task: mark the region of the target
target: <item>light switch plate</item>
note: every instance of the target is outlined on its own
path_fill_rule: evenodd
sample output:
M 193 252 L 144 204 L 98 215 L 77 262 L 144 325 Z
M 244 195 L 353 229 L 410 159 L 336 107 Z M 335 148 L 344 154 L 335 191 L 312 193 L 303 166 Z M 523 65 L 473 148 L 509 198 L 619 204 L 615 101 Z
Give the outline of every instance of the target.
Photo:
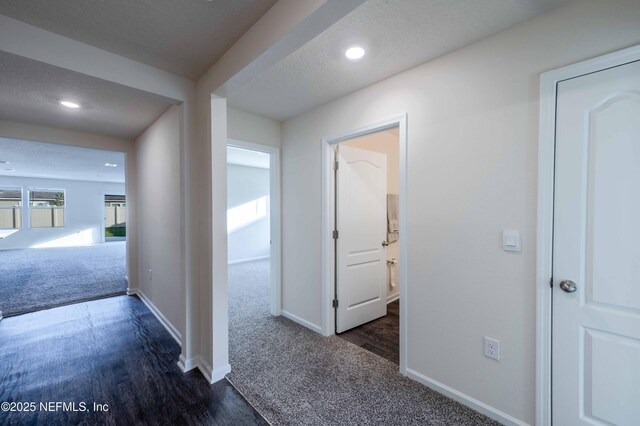
M 511 252 L 520 252 L 522 248 L 521 247 L 521 236 L 519 230 L 503 230 L 503 250 Z

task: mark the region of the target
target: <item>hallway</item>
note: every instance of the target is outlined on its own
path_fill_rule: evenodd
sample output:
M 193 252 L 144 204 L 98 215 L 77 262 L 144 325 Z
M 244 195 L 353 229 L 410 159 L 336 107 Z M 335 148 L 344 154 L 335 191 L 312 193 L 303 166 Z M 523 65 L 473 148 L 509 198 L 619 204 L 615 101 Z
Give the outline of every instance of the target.
M 227 377 L 253 406 L 273 425 L 297 424 L 316 425 L 372 424 L 435 425 L 490 425 L 496 423 L 484 416 L 399 374 L 398 365 L 336 336 L 324 337 L 283 317 L 272 317 L 269 312 L 269 260 L 229 265 L 229 312 L 230 362 L 233 370 Z

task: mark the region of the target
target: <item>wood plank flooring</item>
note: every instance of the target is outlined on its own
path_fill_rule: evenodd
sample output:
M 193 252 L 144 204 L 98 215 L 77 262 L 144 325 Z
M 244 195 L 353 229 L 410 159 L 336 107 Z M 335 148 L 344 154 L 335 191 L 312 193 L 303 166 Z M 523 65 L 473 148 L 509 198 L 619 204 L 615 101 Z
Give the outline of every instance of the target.
M 225 379 L 211 386 L 197 370 L 183 374 L 176 364 L 180 351 L 179 346 L 141 301 L 137 297 L 122 296 L 83 303 L 7 318 L 0 321 L 0 402 L 36 403 L 36 411 L 22 412 L 0 411 L 0 424 L 33 424 L 37 425 L 74 424 L 111 424 L 116 425 L 139 424 L 172 424 L 267 425 L 263 419 Z M 49 406 L 50 411 L 43 410 L 39 403 L 72 402 L 73 406 Z M 108 405 L 108 412 L 94 411 L 94 403 Z M 82 412 L 82 402 L 88 410 Z
M 365 324 L 337 335 L 346 340 L 399 365 L 399 299 L 387 305 L 387 315 L 378 319 Z

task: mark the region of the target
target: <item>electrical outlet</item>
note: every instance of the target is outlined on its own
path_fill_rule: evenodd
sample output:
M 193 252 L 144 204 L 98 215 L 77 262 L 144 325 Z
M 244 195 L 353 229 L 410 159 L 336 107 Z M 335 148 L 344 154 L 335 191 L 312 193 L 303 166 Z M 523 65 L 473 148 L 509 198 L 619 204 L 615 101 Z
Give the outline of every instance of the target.
M 493 339 L 489 338 L 485 336 L 484 339 L 484 355 L 488 357 L 496 360 L 500 360 L 500 341 Z

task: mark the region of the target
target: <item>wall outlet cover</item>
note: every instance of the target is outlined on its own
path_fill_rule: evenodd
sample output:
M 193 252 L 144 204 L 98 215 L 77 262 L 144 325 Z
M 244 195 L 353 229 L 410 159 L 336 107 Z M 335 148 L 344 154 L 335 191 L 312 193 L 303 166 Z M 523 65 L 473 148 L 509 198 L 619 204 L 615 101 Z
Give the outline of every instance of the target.
M 485 356 L 500 361 L 500 341 L 484 336 L 484 352 Z

